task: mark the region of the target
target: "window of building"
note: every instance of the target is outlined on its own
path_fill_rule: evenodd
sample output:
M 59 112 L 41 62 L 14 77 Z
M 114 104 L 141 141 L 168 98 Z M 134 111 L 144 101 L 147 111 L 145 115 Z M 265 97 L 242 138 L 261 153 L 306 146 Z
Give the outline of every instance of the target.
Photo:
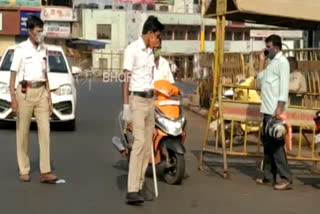
M 210 27 L 208 26 L 206 27 L 205 28 L 205 40 L 207 41 L 211 41 L 212 39 L 212 34 L 214 27 Z
M 233 38 L 232 39 L 232 34 L 233 32 L 229 30 L 226 30 L 225 36 L 225 40 L 232 40 Z
M 169 25 L 166 25 L 164 31 L 163 31 L 161 36 L 163 40 L 172 40 L 173 36 L 173 26 Z
M 188 38 L 186 39 L 191 40 L 196 40 L 200 39 L 198 37 L 200 30 L 200 26 L 190 26 L 187 28 L 188 32 Z
M 159 10 L 165 12 L 169 11 L 169 7 L 167 5 L 163 5 L 159 7 Z
M 111 40 L 111 25 L 109 24 L 98 24 L 97 27 L 97 39 L 106 40 Z
M 58 6 L 65 6 L 72 7 L 72 0 L 50 0 L 44 1 L 46 0 L 41 0 L 42 4 L 43 5 Z
M 245 31 L 245 40 L 250 40 L 250 31 Z
M 210 34 L 212 34 L 212 41 L 215 41 L 216 39 L 216 32 L 214 31 Z
M 140 4 L 133 4 L 132 7 L 133 10 L 138 10 L 138 11 L 142 10 L 142 5 Z
M 150 4 L 148 5 L 147 6 L 147 11 L 151 11 L 155 10 L 155 6 Z
M 294 49 L 298 49 L 302 48 L 301 45 L 301 40 L 294 40 Z M 319 56 L 318 55 L 318 57 L 319 57 Z
M 185 40 L 186 38 L 186 26 L 176 26 L 175 31 L 175 40 Z
M 241 31 L 235 31 L 234 34 L 234 40 L 239 41 L 243 40 L 243 32 Z

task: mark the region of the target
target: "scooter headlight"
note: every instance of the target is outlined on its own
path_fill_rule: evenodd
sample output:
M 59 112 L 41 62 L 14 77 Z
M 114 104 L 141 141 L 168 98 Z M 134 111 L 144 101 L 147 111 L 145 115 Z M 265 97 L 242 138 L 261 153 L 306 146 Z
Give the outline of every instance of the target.
M 177 120 L 171 120 L 164 117 L 158 116 L 157 120 L 162 129 L 164 129 L 164 131 L 171 135 L 176 136 L 180 135 L 182 133 L 185 122 L 185 118 L 183 117 Z

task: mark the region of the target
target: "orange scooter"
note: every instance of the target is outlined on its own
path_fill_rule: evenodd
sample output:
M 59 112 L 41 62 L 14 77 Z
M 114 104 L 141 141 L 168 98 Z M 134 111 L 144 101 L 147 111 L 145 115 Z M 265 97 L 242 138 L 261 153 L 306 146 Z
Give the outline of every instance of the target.
M 153 134 L 153 143 L 155 162 L 158 173 L 165 182 L 169 184 L 181 184 L 185 174 L 185 161 L 184 157 L 185 151 L 184 145 L 186 136 L 185 128 L 186 124 L 186 120 L 183 114 L 179 96 L 179 89 L 166 80 L 157 80 L 154 84 L 156 98 L 155 103 L 155 126 Z M 131 124 L 126 124 L 122 119 L 122 112 L 120 112 L 119 121 L 122 137 L 121 139 L 113 139 L 112 142 L 121 154 L 129 159 L 131 149 L 134 141 L 132 133 L 132 128 Z M 150 159 L 149 165 L 151 168 L 151 157 Z

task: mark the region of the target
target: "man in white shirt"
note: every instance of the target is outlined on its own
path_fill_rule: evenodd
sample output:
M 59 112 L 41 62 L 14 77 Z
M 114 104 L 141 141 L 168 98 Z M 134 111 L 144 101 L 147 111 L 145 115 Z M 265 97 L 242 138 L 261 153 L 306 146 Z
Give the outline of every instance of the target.
M 43 42 L 43 23 L 40 18 L 33 16 L 27 20 L 27 26 L 29 37 L 27 40 L 21 43 L 16 47 L 13 58 L 11 68 L 10 86 L 11 102 L 12 111 L 17 115 L 17 155 L 20 174 L 19 179 L 23 182 L 30 182 L 30 163 L 28 154 L 29 136 L 31 118 L 34 114 L 38 125 L 40 152 L 40 169 L 41 173 L 40 180 L 41 183 L 49 183 L 57 181 L 57 176 L 51 173 L 50 158 L 50 129 L 49 118 L 52 111 L 52 105 L 47 73 L 47 50 Z M 18 84 L 17 89 L 15 89 L 16 78 L 18 78 Z
M 263 177 L 256 180 L 257 184 L 262 184 L 272 182 L 275 190 L 286 190 L 292 188 L 292 175 L 287 161 L 286 154 L 284 149 L 285 141 L 273 138 L 267 134 L 266 129 L 268 123 L 274 116 L 278 119 L 280 119 L 282 114 L 287 110 L 289 90 L 289 70 L 290 70 L 288 61 L 282 53 L 282 43 L 281 38 L 277 35 L 270 35 L 265 41 L 267 49 L 263 52 L 261 52 L 259 59 L 259 72 L 257 76 L 261 83 L 261 97 L 262 101 L 260 110 L 263 115 L 263 130 L 261 138 L 264 149 L 264 156 Z M 282 181 L 277 184 L 277 175 L 279 175 Z M 269 60 L 267 66 L 265 67 L 266 56 Z
M 153 200 L 153 196 L 149 195 L 143 188 L 144 184 L 145 175 L 151 153 L 153 129 L 154 129 L 154 104 L 153 87 L 154 59 L 153 48 L 159 40 L 161 32 L 164 28 L 164 27 L 155 16 L 149 16 L 144 24 L 143 29 L 142 36 L 137 40 L 131 44 L 125 49 L 124 58 L 124 71 L 126 76 L 130 74 L 130 80 L 123 83 L 123 100 L 124 104 L 123 111 L 123 117 L 122 119 L 128 123 L 131 122 L 133 131 L 134 141 L 130 155 L 128 181 L 128 193 L 126 197 L 128 204 L 140 204 L 146 201 Z

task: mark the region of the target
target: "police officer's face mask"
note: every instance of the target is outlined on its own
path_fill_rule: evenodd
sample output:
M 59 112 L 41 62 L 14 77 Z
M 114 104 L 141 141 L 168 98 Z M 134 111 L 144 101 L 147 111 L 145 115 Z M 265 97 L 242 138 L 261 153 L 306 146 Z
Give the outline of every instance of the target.
M 155 50 L 154 53 L 155 57 L 160 57 L 161 51 L 160 47 L 159 49 Z
M 35 37 L 35 41 L 39 44 L 43 43 L 44 39 L 44 34 L 42 33 L 40 34 Z
M 29 29 L 29 35 L 31 38 L 35 43 L 40 44 L 43 42 L 44 38 L 44 36 L 42 28 L 38 27 L 34 27 L 34 29 Z

